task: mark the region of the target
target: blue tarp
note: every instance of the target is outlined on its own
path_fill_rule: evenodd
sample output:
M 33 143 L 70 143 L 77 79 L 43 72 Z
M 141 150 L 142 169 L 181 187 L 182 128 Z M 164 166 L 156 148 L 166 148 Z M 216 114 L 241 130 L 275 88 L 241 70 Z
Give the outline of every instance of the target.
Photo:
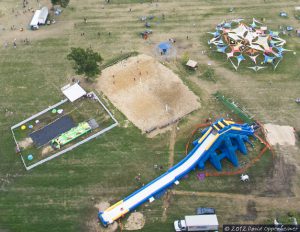
M 49 141 L 74 127 L 75 125 L 74 121 L 68 116 L 64 116 L 59 119 L 46 126 L 39 130 L 34 132 L 29 135 L 32 139 L 35 145 L 39 147 L 48 143 Z

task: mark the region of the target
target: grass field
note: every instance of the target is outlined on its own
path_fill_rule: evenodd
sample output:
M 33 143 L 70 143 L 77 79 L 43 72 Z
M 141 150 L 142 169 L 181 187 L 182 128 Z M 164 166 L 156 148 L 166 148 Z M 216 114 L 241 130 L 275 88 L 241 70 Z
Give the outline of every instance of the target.
M 294 101 L 300 94 L 299 66 L 300 60 L 300 39 L 294 36 L 285 38 L 287 42 L 287 48 L 295 51 L 297 55 L 287 54 L 275 72 L 268 69 L 258 74 L 242 68 L 237 73 L 224 58 L 214 54 L 202 55 L 201 50 L 208 50 L 206 32 L 213 30 L 216 24 L 227 18 L 243 17 L 249 20 L 253 17 L 266 18 L 265 24 L 272 28 L 278 28 L 278 25 L 293 25 L 296 29 L 300 25 L 292 16 L 285 20 L 277 15 L 284 9 L 291 16 L 294 8 L 300 2 L 292 0 L 255 0 L 251 1 L 193 0 L 182 1 L 176 0 L 161 0 L 157 2 L 138 0 L 111 0 L 110 4 L 95 0 L 71 0 L 70 4 L 56 20 L 56 24 L 42 28 L 38 31 L 9 31 L 11 24 L 26 26 L 28 21 L 20 23 L 21 16 L 15 17 L 11 12 L 11 8 L 21 9 L 21 1 L 17 0 L 0 1 L 0 12 L 1 26 L 7 29 L 0 32 L 1 46 L 5 41 L 11 42 L 8 48 L 0 47 L 0 159 L 0 231 L 17 232 L 29 232 L 102 231 L 89 226 L 89 222 L 96 222 L 97 210 L 94 205 L 103 201 L 114 203 L 140 187 L 134 177 L 141 172 L 141 183 L 146 183 L 166 171 L 170 164 L 170 138 L 173 132 L 168 132 L 150 139 L 143 135 L 106 99 L 105 103 L 114 114 L 121 126 L 78 148 L 29 172 L 25 171 L 19 158 L 14 151 L 14 142 L 10 132 L 10 126 L 62 99 L 60 88 L 71 81 L 74 74 L 71 63 L 65 58 L 72 47 L 89 47 L 101 53 L 105 63 L 125 53 L 135 51 L 156 57 L 155 46 L 159 43 L 175 37 L 178 60 L 166 63 L 201 100 L 201 109 L 193 113 L 178 124 L 179 130 L 175 130 L 174 162 L 184 157 L 185 144 L 196 124 L 204 122 L 207 117 L 213 118 L 226 117 L 230 113 L 211 95 L 218 90 L 242 104 L 261 122 L 288 125 L 300 129 L 300 108 Z M 172 226 L 173 220 L 181 218 L 186 214 L 193 214 L 196 206 L 215 206 L 221 223 L 253 223 L 272 222 L 276 216 L 286 221 L 288 211 L 294 213 L 300 222 L 300 215 L 299 141 L 296 147 L 277 147 L 274 160 L 269 152 L 254 166 L 248 171 L 251 179 L 249 185 L 243 185 L 239 180 L 239 176 L 221 177 L 210 177 L 201 182 L 196 179 L 196 173 L 192 172 L 178 187 L 169 191 L 170 198 L 163 197 L 150 205 L 144 205 L 136 209 L 144 214 L 147 225 L 140 231 L 173 231 Z M 138 18 L 144 15 L 153 15 L 157 17 L 152 29 L 153 33 L 147 41 L 140 39 L 139 32 L 145 31 L 144 24 Z M 201 67 L 195 72 L 188 72 L 180 65 L 180 60 L 186 52 L 190 58 L 198 61 Z M 199 77 L 207 66 L 208 61 L 212 63 L 216 81 L 210 81 Z M 86 90 L 93 90 L 93 84 L 83 82 Z M 31 45 L 25 45 L 20 41 L 28 36 Z M 17 49 L 12 48 L 11 43 L 15 37 L 17 41 Z M 164 170 L 154 170 L 154 164 L 162 165 Z M 230 7 L 236 8 L 232 14 L 228 12 Z M 88 17 L 88 23 L 84 23 L 83 17 Z M 37 1 L 30 0 L 33 7 Z

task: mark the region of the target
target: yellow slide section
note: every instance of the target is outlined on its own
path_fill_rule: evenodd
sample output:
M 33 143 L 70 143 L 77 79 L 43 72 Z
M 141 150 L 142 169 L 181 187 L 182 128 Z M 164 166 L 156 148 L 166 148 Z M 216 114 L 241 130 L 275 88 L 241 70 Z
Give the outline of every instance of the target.
M 220 122 L 222 121 L 219 121 L 218 124 L 221 128 L 224 128 L 226 126 Z
M 129 210 L 125 210 L 125 211 L 118 215 L 112 219 L 114 221 L 121 217 L 127 213 L 129 212 Z
M 212 129 L 211 126 L 207 131 L 200 139 L 198 142 L 198 143 L 202 143 L 205 138 L 209 135 Z
M 118 202 L 107 209 L 106 208 L 105 212 L 108 211 L 109 211 L 113 209 L 119 205 L 123 203 L 123 200 L 122 200 Z

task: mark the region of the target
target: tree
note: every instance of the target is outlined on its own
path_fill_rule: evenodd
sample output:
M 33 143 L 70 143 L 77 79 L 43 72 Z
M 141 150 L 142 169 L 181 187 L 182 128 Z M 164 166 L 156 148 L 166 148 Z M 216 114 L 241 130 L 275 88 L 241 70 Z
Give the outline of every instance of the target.
M 60 4 L 60 0 L 51 0 L 52 5 L 54 6 L 55 5 L 59 5 Z
M 181 62 L 183 66 L 185 66 L 189 59 L 189 53 L 188 52 L 184 52 L 181 58 Z
M 67 59 L 69 60 L 73 60 L 75 62 L 74 67 L 76 74 L 80 74 L 79 75 L 83 74 L 85 75 L 87 79 L 95 79 L 97 75 L 101 73 L 100 67 L 97 63 L 101 63 L 102 59 L 101 55 L 98 53 L 93 51 L 92 49 L 88 48 L 85 50 L 82 48 L 71 48 L 71 52 L 67 55 Z
M 69 3 L 70 0 L 60 0 L 60 5 L 65 8 L 66 8 Z
M 65 8 L 66 6 L 67 8 L 67 4 L 68 5 L 70 0 L 51 0 L 51 2 L 53 6 L 56 5 L 60 5 Z

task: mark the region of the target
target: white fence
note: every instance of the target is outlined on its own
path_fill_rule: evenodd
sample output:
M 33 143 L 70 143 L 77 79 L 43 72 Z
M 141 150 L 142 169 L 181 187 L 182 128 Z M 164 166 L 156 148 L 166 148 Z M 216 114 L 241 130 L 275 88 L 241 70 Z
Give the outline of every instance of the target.
M 52 155 L 29 166 L 26 166 L 26 164 L 22 155 L 20 155 L 23 163 L 26 170 L 30 170 L 42 164 L 59 156 L 67 152 L 72 150 L 77 147 L 101 135 L 105 133 L 115 127 L 119 124 L 112 114 L 93 91 L 89 93 L 92 94 L 105 110 L 107 112 L 114 122 L 113 124 L 106 128 L 96 133 L 77 143 L 71 146 Z M 13 130 L 18 127 L 30 121 L 47 112 L 63 104 L 69 100 L 65 99 L 60 102 L 52 106 L 51 106 L 44 110 L 38 113 L 19 123 L 11 127 L 11 129 L 13 136 L 15 142 L 19 150 L 19 146 L 16 140 Z

